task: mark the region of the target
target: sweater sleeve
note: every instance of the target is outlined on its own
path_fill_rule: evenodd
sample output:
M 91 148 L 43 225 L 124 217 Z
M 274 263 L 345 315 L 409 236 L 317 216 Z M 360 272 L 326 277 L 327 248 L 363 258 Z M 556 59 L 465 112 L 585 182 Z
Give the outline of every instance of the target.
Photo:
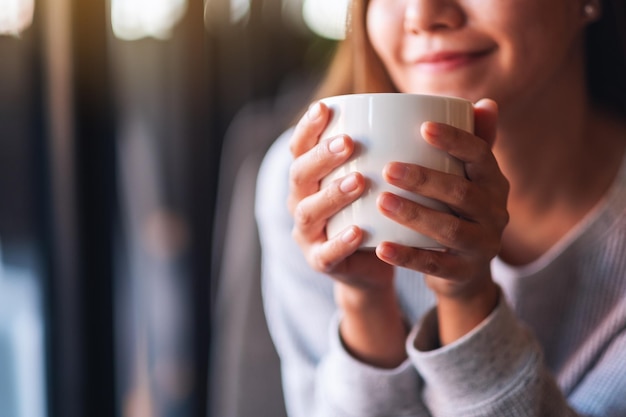
M 415 369 L 408 360 L 396 369 L 386 370 L 370 367 L 352 358 L 343 347 L 339 335 L 340 314 L 334 302 L 333 283 L 329 277 L 316 273 L 309 268 L 300 250 L 291 238 L 292 220 L 286 208 L 288 173 L 290 161 L 286 137 L 282 137 L 270 150 L 260 170 L 257 189 L 256 213 L 262 247 L 262 276 L 263 300 L 269 330 L 281 360 L 281 369 L 286 407 L 290 417 L 356 417 L 429 416 L 420 400 L 421 381 Z
M 437 319 L 435 309 L 426 315 L 419 326 L 414 327 L 407 341 L 407 349 L 411 359 L 425 381 L 424 400 L 432 415 L 437 417 L 452 416 L 482 417 L 497 416 L 555 416 L 564 417 L 577 415 L 568 405 L 564 396 L 543 363 L 541 350 L 531 332 L 517 319 L 502 296 L 500 303 L 491 315 L 464 337 L 447 346 L 436 348 L 437 332 Z

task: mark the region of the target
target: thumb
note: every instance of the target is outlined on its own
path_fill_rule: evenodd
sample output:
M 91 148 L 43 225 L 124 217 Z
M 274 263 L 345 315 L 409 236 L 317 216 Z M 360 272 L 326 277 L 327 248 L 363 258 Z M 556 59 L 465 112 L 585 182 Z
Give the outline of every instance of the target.
M 475 134 L 479 137 L 483 139 L 492 147 L 495 142 L 496 138 L 498 115 L 498 106 L 496 102 L 490 99 L 480 99 L 474 106 L 475 130 Z

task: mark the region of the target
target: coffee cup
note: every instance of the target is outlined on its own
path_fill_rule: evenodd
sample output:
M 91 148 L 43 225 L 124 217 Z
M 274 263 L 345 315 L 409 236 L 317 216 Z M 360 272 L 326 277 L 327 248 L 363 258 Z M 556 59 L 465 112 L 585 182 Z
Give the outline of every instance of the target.
M 462 162 L 447 153 L 432 146 L 423 139 L 420 132 L 421 126 L 426 121 L 444 123 L 472 133 L 474 126 L 473 105 L 469 101 L 453 97 L 417 94 L 391 93 L 374 93 L 344 95 L 325 98 L 320 101 L 331 109 L 331 120 L 321 136 L 322 140 L 346 133 L 355 143 L 354 153 L 347 162 L 337 168 L 322 180 L 322 187 L 355 171 L 359 172 L 366 178 L 366 189 L 356 201 L 341 210 L 329 219 L 326 228 L 328 238 L 334 237 L 351 225 L 359 226 L 365 234 L 360 248 L 372 249 L 385 240 L 416 248 L 441 249 L 441 245 L 436 241 L 386 217 L 378 210 L 376 200 L 381 193 L 387 191 L 442 212 L 450 212 L 449 208 L 441 202 L 395 187 L 384 180 L 382 174 L 384 166 L 390 162 L 395 161 L 415 164 L 452 174 L 465 175 Z

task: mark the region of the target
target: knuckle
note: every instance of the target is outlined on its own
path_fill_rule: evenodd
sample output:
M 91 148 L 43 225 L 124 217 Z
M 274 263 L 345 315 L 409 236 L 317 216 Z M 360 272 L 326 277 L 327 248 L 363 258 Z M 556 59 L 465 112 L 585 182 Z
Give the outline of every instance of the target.
M 341 184 L 344 179 L 339 179 L 334 181 L 333 185 L 323 188 L 323 200 L 330 206 L 336 206 L 343 205 L 350 201 L 353 197 L 354 193 L 352 192 L 345 192 L 341 190 Z
M 335 265 L 331 262 L 318 251 L 316 251 L 312 256 L 312 264 L 316 270 L 320 272 L 327 273 L 331 272 L 334 266 Z
M 446 242 L 454 242 L 458 240 L 460 234 L 461 228 L 461 219 L 457 217 L 453 217 L 447 224 L 443 232 L 443 237 Z
M 324 162 L 327 157 L 328 159 L 328 153 L 329 155 L 328 148 L 328 141 L 327 139 L 323 145 L 324 146 L 320 145 L 314 147 L 312 155 L 314 161 L 318 164 Z
M 296 205 L 294 212 L 294 219 L 295 223 L 301 226 L 307 226 L 313 223 L 313 217 L 311 213 L 304 207 L 302 203 Z
M 460 204 L 464 203 L 467 200 L 471 185 L 469 181 L 463 179 L 456 182 L 453 186 L 451 190 L 451 195 L 455 203 Z
M 412 184 L 416 189 L 420 189 L 427 185 L 431 180 L 431 178 L 427 170 L 419 167 L 414 170 L 412 177 Z
M 302 174 L 302 170 L 297 162 L 291 164 L 289 171 L 289 175 L 290 181 L 292 185 L 292 188 L 297 188 L 301 186 L 306 180 L 306 176 Z
M 438 275 L 440 271 L 440 264 L 432 253 L 426 253 L 423 260 L 423 272 L 429 275 Z
M 412 223 L 421 221 L 423 213 L 420 207 L 413 204 L 402 204 L 401 207 L 402 212 L 400 213 L 400 217 L 404 219 L 404 221 L 408 223 Z
M 333 182 L 331 186 L 326 187 L 322 189 L 323 195 L 323 199 L 331 205 L 337 202 L 340 197 L 343 193 L 341 191 L 340 186 L 341 180 L 339 179 Z

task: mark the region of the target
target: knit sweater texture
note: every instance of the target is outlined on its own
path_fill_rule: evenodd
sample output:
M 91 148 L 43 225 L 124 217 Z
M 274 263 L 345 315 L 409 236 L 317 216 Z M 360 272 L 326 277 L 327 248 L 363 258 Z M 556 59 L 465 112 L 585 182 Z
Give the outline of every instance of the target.
M 601 202 L 550 250 L 535 261 L 522 267 L 512 267 L 496 257 L 492 262 L 492 275 L 502 291 L 499 304 L 489 317 L 467 335 L 446 347 L 437 347 L 438 334 L 434 295 L 426 286 L 420 273 L 396 267 L 395 283 L 398 297 L 407 321 L 414 324 L 406 342 L 408 359 L 396 369 L 379 369 L 357 361 L 343 348 L 339 335 L 341 312 L 334 300 L 332 279 L 310 268 L 291 236 L 293 222 L 286 207 L 290 160 L 287 132 L 269 150 L 259 172 L 256 201 L 256 213 L 263 253 L 262 279 L 264 306 L 271 335 L 280 357 L 286 405 L 290 417 L 339 417 L 452 416 L 456 417 L 579 416 L 626 417 L 626 162 Z

